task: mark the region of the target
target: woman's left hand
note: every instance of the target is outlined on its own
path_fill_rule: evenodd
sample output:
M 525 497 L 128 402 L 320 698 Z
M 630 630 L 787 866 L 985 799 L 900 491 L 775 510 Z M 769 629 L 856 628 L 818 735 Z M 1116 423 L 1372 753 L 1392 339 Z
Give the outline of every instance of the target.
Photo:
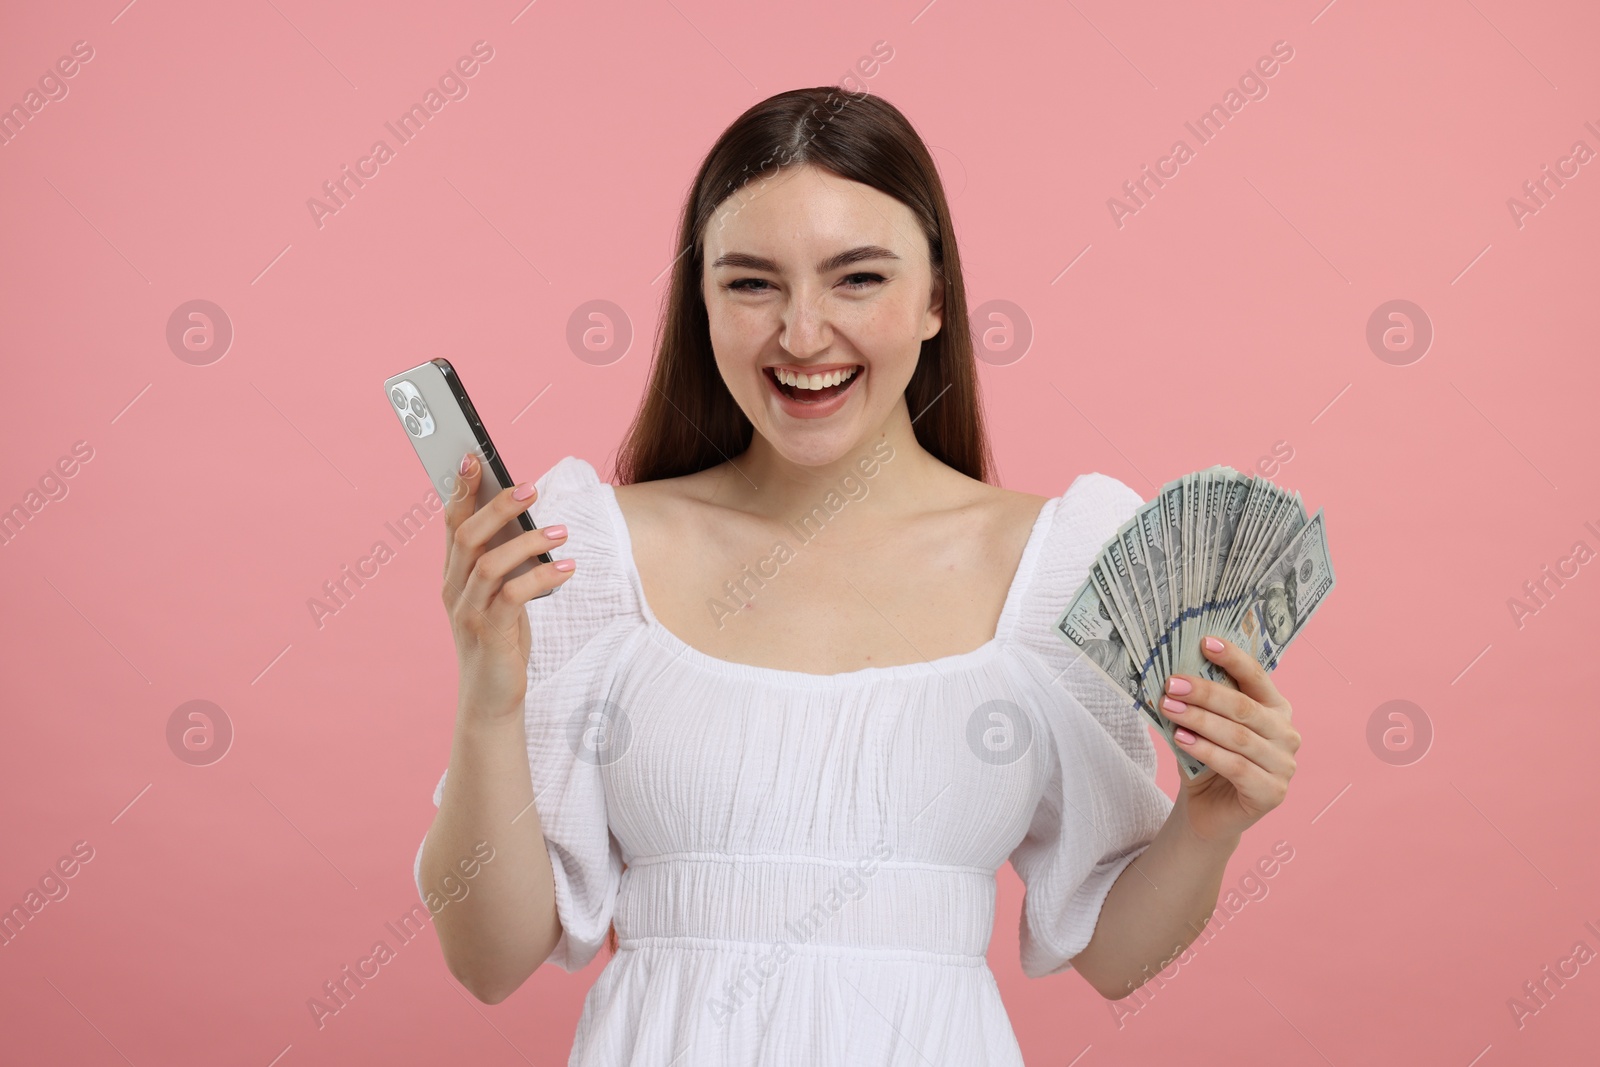
M 1227 672 L 1239 689 L 1191 675 L 1172 675 L 1161 708 L 1177 728 L 1177 742 L 1209 768 L 1186 783 L 1179 800 L 1194 834 L 1206 841 L 1232 840 L 1282 802 L 1296 767 L 1295 754 L 1301 745 L 1301 736 L 1290 724 L 1291 708 L 1262 666 L 1238 645 L 1210 636 L 1200 643 L 1206 658 Z

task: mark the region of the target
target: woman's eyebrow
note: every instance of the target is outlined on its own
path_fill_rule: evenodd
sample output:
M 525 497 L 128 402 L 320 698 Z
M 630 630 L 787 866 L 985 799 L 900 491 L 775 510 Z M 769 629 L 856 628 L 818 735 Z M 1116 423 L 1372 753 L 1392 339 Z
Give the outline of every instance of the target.
M 864 245 L 839 253 L 819 263 L 816 268 L 818 273 L 827 273 L 860 261 L 880 259 L 901 259 L 897 254 L 881 246 Z M 726 266 L 780 274 L 776 263 L 763 257 L 741 252 L 728 252 L 719 257 L 710 265 L 714 268 Z

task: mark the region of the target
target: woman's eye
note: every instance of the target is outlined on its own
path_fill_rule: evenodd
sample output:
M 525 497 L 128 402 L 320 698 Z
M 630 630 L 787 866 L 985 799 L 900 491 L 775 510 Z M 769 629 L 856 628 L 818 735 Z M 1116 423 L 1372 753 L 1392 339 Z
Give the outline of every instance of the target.
M 741 278 L 726 284 L 725 288 L 731 291 L 749 293 L 761 293 L 771 289 L 770 283 L 763 279 L 755 278 Z M 883 276 L 872 272 L 858 272 L 845 277 L 841 283 L 847 288 L 855 290 L 863 289 L 884 281 Z

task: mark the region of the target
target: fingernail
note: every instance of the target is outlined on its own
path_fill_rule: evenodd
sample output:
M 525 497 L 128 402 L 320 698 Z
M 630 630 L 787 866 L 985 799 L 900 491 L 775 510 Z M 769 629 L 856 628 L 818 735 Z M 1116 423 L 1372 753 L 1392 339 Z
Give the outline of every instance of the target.
M 1162 700 L 1161 707 L 1170 714 L 1181 714 L 1186 710 L 1187 704 L 1168 697 Z
M 464 475 L 471 472 L 473 461 L 473 457 L 469 454 L 464 456 L 461 462 L 459 472 Z
M 1206 637 L 1203 642 L 1204 647 L 1211 652 L 1219 652 L 1223 650 L 1223 645 L 1221 641 L 1213 637 Z
M 575 566 L 575 560 L 568 558 L 554 561 L 553 566 L 555 570 L 562 572 L 569 572 L 573 570 Z
M 542 528 L 542 532 L 548 537 L 553 539 L 557 539 L 566 537 L 568 532 L 564 525 L 553 525 Z
M 1181 743 L 1186 744 L 1192 744 L 1196 739 L 1196 735 L 1185 729 L 1181 728 L 1176 728 L 1174 737 Z
M 1190 693 L 1193 687 L 1191 683 L 1186 679 L 1180 676 L 1174 676 L 1169 679 L 1167 687 L 1167 691 L 1171 694 L 1179 696 Z
M 514 499 L 521 501 L 529 499 L 534 496 L 535 491 L 535 487 L 533 483 L 525 483 L 516 488 L 513 492 Z

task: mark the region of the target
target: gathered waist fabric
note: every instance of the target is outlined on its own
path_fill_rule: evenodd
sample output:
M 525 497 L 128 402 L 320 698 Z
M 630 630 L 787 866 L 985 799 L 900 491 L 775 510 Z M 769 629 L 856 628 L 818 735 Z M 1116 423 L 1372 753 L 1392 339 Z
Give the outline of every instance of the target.
M 983 868 L 883 860 L 871 855 L 853 860 L 682 852 L 634 859 L 623 875 L 614 916 L 619 946 L 642 947 L 670 940 L 681 946 L 763 954 L 841 956 L 908 960 L 974 966 L 984 965 L 993 923 L 996 885 L 994 872 Z

